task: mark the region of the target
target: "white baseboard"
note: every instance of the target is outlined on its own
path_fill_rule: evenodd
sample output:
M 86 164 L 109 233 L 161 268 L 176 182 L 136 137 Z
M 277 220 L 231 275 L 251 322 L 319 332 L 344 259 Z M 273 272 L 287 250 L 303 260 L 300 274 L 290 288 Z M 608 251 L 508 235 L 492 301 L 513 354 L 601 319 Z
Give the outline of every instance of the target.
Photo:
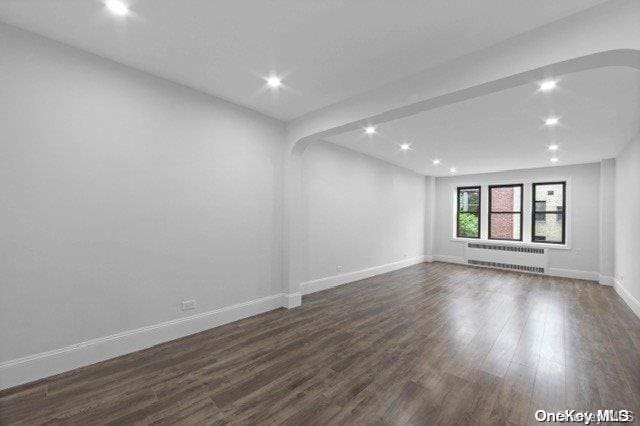
M 595 281 L 599 281 L 599 272 L 575 270 L 558 268 L 547 268 L 546 275 L 558 277 L 577 279 Z
M 409 266 L 425 262 L 426 256 L 419 256 L 410 259 L 406 259 L 399 261 L 379 266 L 342 274 L 304 282 L 300 284 L 302 294 L 308 294 L 327 289 L 351 282 L 367 278 L 384 273 L 403 268 Z
M 0 363 L 0 389 L 4 389 L 78 368 L 147 348 L 162 343 L 282 307 L 291 308 L 300 305 L 301 295 L 297 294 L 278 294 L 182 318 L 119 333 L 16 359 Z
M 302 293 L 294 293 L 290 294 L 282 294 L 283 298 L 283 304 L 282 306 L 288 309 L 294 308 L 300 306 L 301 304 Z
M 433 255 L 433 260 L 447 263 L 462 264 L 467 264 L 466 260 L 462 257 L 455 256 L 441 255 Z
M 602 285 L 613 286 L 614 284 L 614 278 L 610 276 L 599 275 L 599 279 L 598 282 Z
M 615 290 L 618 294 L 625 302 L 636 315 L 640 318 L 640 302 L 616 279 L 614 279 L 614 283 L 613 285 Z

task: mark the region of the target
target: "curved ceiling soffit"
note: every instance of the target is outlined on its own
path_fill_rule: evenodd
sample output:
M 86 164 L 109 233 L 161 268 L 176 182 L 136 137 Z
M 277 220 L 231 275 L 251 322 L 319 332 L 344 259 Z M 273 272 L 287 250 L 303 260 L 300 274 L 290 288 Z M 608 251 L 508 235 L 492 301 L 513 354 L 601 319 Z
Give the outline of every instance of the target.
M 299 138 L 292 146 L 288 155 L 301 155 L 311 142 L 324 138 L 363 128 L 369 123 L 379 124 L 411 116 L 422 112 L 516 87 L 546 78 L 551 75 L 564 75 L 582 71 L 614 66 L 630 67 L 640 70 L 640 50 L 632 49 L 617 49 L 592 54 L 571 59 L 548 65 L 477 85 L 454 91 L 438 96 L 412 103 L 335 127 Z

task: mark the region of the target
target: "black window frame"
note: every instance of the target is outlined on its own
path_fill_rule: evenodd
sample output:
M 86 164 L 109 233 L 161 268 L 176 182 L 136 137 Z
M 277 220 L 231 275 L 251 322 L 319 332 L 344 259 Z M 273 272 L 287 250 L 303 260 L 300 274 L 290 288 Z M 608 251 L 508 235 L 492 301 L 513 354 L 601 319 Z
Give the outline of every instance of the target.
M 531 221 L 531 243 L 537 243 L 563 245 L 566 245 L 566 216 L 567 210 L 566 199 L 567 195 L 566 190 L 566 181 L 556 181 L 554 182 L 540 182 L 532 183 L 532 212 Z M 555 214 L 557 219 L 557 215 L 561 214 L 562 220 L 562 241 L 550 241 L 545 239 L 544 241 L 535 241 L 535 217 L 536 213 Z M 546 185 L 562 185 L 563 197 L 562 196 L 563 204 L 562 203 L 563 211 L 561 212 L 557 210 L 551 211 L 536 211 L 535 205 L 536 201 L 543 201 L 541 200 L 536 200 L 536 187 Z
M 482 191 L 481 186 L 464 186 L 462 187 L 457 187 L 456 196 L 456 237 L 460 238 L 481 239 L 482 223 Z M 463 236 L 459 235 L 460 225 L 459 227 L 460 207 L 460 192 L 464 190 L 478 190 L 478 209 L 477 213 L 478 221 L 478 237 Z
M 502 184 L 498 185 L 490 185 L 488 188 L 489 193 L 488 218 L 488 232 L 487 239 L 497 241 L 523 241 L 523 208 L 524 188 L 524 184 Z M 520 220 L 519 234 L 519 238 L 517 239 L 491 238 L 491 222 L 492 214 L 518 214 Z M 520 211 L 500 211 L 494 212 L 492 209 L 492 188 L 514 188 L 516 187 L 520 188 Z

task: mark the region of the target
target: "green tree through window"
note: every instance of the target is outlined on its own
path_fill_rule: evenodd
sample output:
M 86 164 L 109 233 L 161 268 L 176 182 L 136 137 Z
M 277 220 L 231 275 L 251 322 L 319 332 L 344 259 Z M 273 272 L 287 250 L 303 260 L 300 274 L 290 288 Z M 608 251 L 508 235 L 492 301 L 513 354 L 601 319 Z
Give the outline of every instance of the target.
M 457 236 L 465 238 L 480 238 L 480 206 L 481 200 L 480 187 L 459 187 L 457 193 Z

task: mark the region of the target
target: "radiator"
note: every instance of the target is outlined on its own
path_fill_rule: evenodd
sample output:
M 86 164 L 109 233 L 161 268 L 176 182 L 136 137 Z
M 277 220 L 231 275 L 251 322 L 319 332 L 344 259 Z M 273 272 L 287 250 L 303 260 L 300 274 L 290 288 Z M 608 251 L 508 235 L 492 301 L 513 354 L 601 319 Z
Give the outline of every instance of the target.
M 535 273 L 544 273 L 548 265 L 548 254 L 546 249 L 532 247 L 501 244 L 473 243 L 467 243 L 465 253 L 466 262 L 471 265 L 489 267 Z

